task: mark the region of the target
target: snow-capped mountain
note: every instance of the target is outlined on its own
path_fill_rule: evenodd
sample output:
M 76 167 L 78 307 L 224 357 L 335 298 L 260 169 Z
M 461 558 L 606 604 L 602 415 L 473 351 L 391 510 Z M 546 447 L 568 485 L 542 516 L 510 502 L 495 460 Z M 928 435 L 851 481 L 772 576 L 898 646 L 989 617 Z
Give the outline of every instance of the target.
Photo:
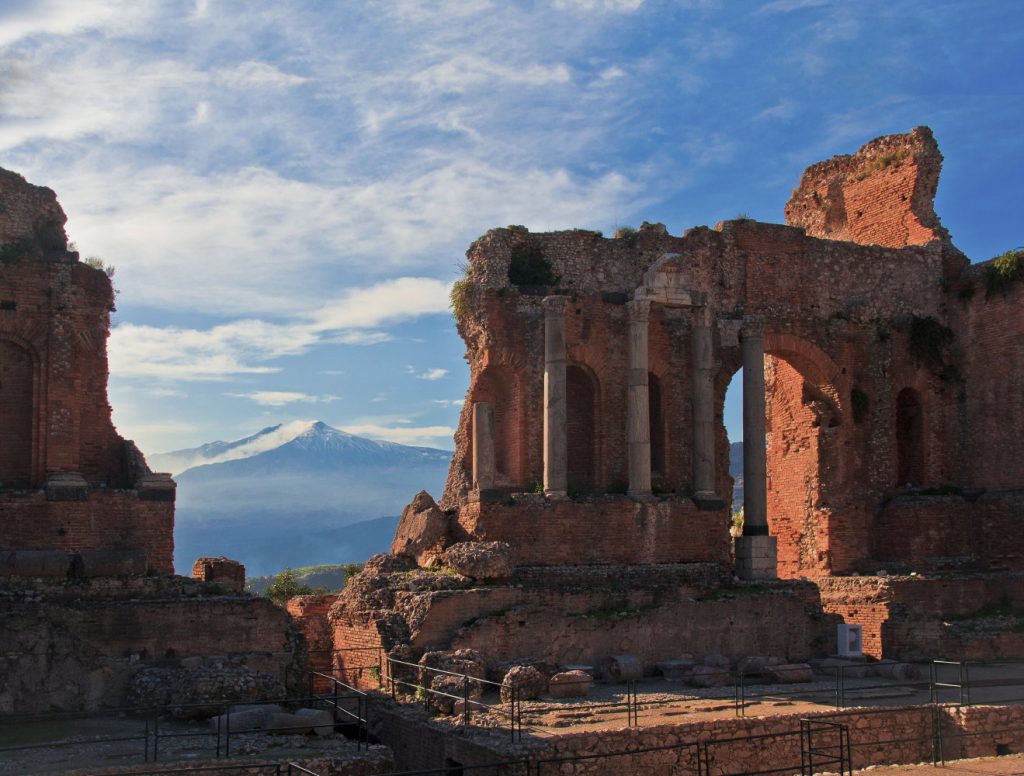
M 174 472 L 178 485 L 175 539 L 175 561 L 179 573 L 186 573 L 199 555 L 225 555 L 244 562 L 250 574 L 274 573 L 288 566 L 297 567 L 325 563 L 360 562 L 374 551 L 386 551 L 402 507 L 423 488 L 440 498 L 452 453 L 432 448 L 414 447 L 362 438 L 333 428 L 321 422 L 302 422 L 273 426 L 240 440 L 211 442 L 196 448 L 149 456 L 152 470 Z

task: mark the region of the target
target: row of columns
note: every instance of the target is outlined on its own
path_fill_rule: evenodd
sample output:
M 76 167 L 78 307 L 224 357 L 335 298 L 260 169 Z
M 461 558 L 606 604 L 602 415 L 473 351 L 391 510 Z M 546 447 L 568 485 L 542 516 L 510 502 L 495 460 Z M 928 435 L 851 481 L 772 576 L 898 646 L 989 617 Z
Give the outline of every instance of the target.
M 762 328 L 757 321 L 746 322 L 741 332 L 743 379 L 744 476 L 745 506 L 744 533 L 737 545 L 738 573 L 747 577 L 774 576 L 773 538 L 768 536 L 765 431 L 764 349 Z M 544 405 L 543 430 L 544 494 L 554 497 L 567 495 L 566 378 L 565 296 L 552 296 L 544 298 Z M 651 468 L 648 341 L 650 301 L 642 299 L 628 302 L 628 348 L 627 445 L 630 496 L 651 495 Z M 706 307 L 695 307 L 692 334 L 693 424 L 693 471 L 695 498 L 699 504 L 718 506 L 715 471 L 714 354 L 711 313 Z M 473 407 L 473 458 L 474 486 L 484 490 L 493 486 L 495 470 L 493 404 L 478 402 Z

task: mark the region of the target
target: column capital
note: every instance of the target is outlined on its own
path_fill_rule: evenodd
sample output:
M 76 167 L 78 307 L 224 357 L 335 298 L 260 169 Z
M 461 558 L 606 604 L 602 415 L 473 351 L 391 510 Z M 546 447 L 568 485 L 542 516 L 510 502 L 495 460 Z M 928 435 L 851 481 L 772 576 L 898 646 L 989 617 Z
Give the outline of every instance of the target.
M 542 303 L 546 317 L 556 316 L 561 318 L 565 313 L 565 307 L 568 297 L 563 295 L 551 295 L 543 298 Z
M 756 337 L 763 337 L 765 325 L 763 317 L 758 316 L 748 316 L 743 318 L 741 329 L 741 338 Z
M 695 327 L 711 327 L 714 317 L 709 307 L 705 305 L 696 306 L 691 309 L 691 324 Z
M 647 321 L 649 317 L 651 303 L 649 299 L 642 298 L 630 300 L 626 304 L 627 310 L 630 321 Z

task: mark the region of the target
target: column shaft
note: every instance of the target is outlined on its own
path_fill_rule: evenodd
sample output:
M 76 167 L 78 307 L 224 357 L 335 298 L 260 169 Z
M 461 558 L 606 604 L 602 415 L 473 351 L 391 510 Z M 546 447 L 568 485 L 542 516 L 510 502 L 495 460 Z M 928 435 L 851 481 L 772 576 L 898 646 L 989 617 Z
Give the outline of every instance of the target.
M 693 384 L 693 469 L 695 497 L 699 500 L 714 500 L 716 491 L 715 468 L 715 431 L 713 370 L 714 360 L 712 332 L 706 309 L 697 309 L 692 334 Z
M 760 330 L 745 330 L 742 334 L 743 400 L 743 420 L 744 502 L 744 536 L 768 535 L 765 427 L 765 396 L 763 336 Z
M 627 303 L 629 318 L 629 361 L 630 367 L 628 383 L 627 432 L 630 495 L 650 495 L 651 489 L 650 415 L 648 375 L 648 334 L 650 301 L 645 300 L 635 300 Z
M 563 496 L 567 495 L 566 385 L 566 353 L 564 312 L 565 296 L 551 296 L 543 299 L 545 331 L 544 412 L 543 433 L 544 491 L 546 495 Z
M 494 420 L 494 404 L 487 402 L 475 402 L 473 406 L 472 433 L 472 447 L 473 487 L 480 491 L 488 490 L 494 488 L 495 472 L 495 443 Z

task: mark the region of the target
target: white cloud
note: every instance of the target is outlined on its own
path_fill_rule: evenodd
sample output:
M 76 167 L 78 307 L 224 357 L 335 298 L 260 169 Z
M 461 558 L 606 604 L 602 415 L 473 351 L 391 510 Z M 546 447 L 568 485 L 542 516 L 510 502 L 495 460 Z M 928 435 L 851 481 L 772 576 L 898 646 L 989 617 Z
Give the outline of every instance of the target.
M 429 381 L 436 381 L 448 374 L 448 370 L 441 368 L 431 368 L 417 374 L 416 378 Z
M 340 399 L 341 397 L 327 394 L 323 395 L 311 395 L 306 393 L 294 391 L 274 391 L 264 390 L 241 393 L 229 393 L 225 395 L 237 398 L 247 398 L 260 405 L 274 407 L 279 407 L 298 402 L 309 403 L 329 403 Z
M 12 2 L 0 7 L 0 46 L 33 36 L 44 35 L 67 35 L 96 30 L 111 33 L 124 33 L 136 28 L 151 15 L 153 3 L 143 0 L 34 0 L 22 3 Z
M 380 439 L 407 445 L 435 447 L 441 444 L 449 444 L 455 432 L 453 427 L 440 425 L 432 426 L 413 426 L 408 420 L 405 425 L 393 426 L 387 426 L 375 423 L 358 423 L 342 426 L 341 429 L 346 432 L 375 439 Z
M 201 330 L 176 327 L 158 327 L 123 323 L 113 328 L 109 348 L 111 373 L 121 377 L 149 377 L 180 381 L 221 380 L 234 375 L 271 373 L 280 369 L 265 363 L 282 357 L 300 355 L 316 345 L 327 342 L 364 345 L 384 341 L 389 336 L 371 328 L 434 313 L 446 313 L 448 308 L 448 285 L 428 278 L 397 278 L 364 288 L 352 289 L 309 314 L 286 323 L 275 323 L 254 319 L 243 319 Z
M 644 4 L 644 0 L 555 0 L 554 4 L 555 8 L 566 10 L 600 11 L 619 12 L 629 12 L 636 11 Z

